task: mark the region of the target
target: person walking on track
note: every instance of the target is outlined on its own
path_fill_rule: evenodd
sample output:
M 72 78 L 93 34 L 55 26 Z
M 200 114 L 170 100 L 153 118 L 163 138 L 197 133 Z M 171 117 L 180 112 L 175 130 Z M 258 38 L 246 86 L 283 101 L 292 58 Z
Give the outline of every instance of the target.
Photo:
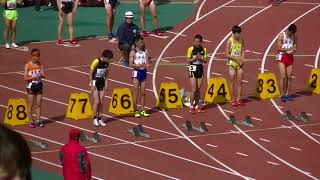
M 73 21 L 74 17 L 76 14 L 79 2 L 79 0 L 57 0 L 58 10 L 59 8 L 58 17 L 59 15 L 58 34 L 58 45 L 62 45 L 63 43 L 62 35 L 64 20 L 66 16 L 68 22 L 69 36 L 69 43 L 72 44 L 77 44 L 74 37 L 74 30 Z
M 107 49 L 102 52 L 102 54 L 100 58 L 98 58 L 94 59 L 91 64 L 90 69 L 89 77 L 91 89 L 93 96 L 93 110 L 94 114 L 93 123 L 94 126 L 106 126 L 106 124 L 102 121 L 101 116 L 103 112 L 103 103 L 107 86 L 108 75 L 110 63 L 113 57 L 113 52 Z
M 45 78 L 43 65 L 41 64 L 40 59 L 40 50 L 38 49 L 32 49 L 31 52 L 31 60 L 27 63 L 26 64 L 24 70 L 24 80 L 27 81 L 27 101 L 29 117 L 31 121 L 30 126 L 32 128 L 40 127 L 44 127 L 44 123 L 40 120 L 41 110 L 41 104 L 42 100 L 43 86 L 42 79 Z M 36 121 L 33 120 L 32 113 L 33 106 L 35 106 L 36 110 Z
M 11 47 L 16 48 L 18 48 L 18 46 L 16 43 L 16 27 L 18 18 L 17 3 L 20 4 L 23 2 L 20 0 L 3 0 L 2 3 L 5 9 L 3 14 L 4 18 L 4 37 L 5 47 L 6 49 L 10 49 Z M 11 31 L 11 46 L 8 42 L 9 31 Z
M 70 130 L 69 135 L 69 141 L 66 145 L 62 146 L 62 147 L 59 153 L 60 162 L 63 168 L 63 172 L 64 180 L 91 180 L 92 178 L 91 167 L 91 163 L 86 149 L 79 142 L 80 135 L 81 133 L 79 129 L 74 128 Z
M 278 66 L 280 73 L 280 81 L 281 101 L 284 102 L 289 101 L 293 101 L 293 97 L 290 95 L 290 91 L 292 83 L 293 66 L 294 60 L 294 55 L 297 49 L 297 37 L 296 35 L 297 27 L 295 24 L 291 24 L 285 32 L 283 32 L 279 35 L 277 40 L 278 52 L 276 59 L 278 62 Z
M 137 117 L 148 117 L 149 115 L 145 110 L 145 94 L 147 75 L 147 67 L 151 67 L 149 60 L 148 53 L 145 49 L 144 39 L 140 36 L 138 36 L 135 40 L 135 48 L 130 52 L 130 56 L 129 67 L 132 67 L 133 69 L 132 75 L 134 87 L 133 99 L 134 103 L 134 111 L 135 109 L 134 116 Z M 137 108 L 137 102 L 139 98 L 141 103 L 141 111 L 139 112 Z M 139 97 L 140 94 L 140 98 Z
M 160 36 L 162 36 L 162 34 L 159 30 L 158 24 L 158 20 L 156 8 L 155 0 L 138 0 L 140 1 L 139 5 L 140 9 L 140 19 L 141 29 L 142 27 L 144 37 L 149 37 L 147 36 L 151 33 L 147 31 L 146 32 L 145 23 L 145 10 L 148 6 L 149 7 L 153 20 L 155 30 L 154 31 L 155 35 Z
M 237 25 L 236 25 L 232 27 L 232 34 L 230 38 L 228 40 L 226 46 L 225 56 L 228 58 L 227 63 L 230 79 L 230 91 L 232 102 L 232 106 L 244 106 L 245 104 L 241 99 L 242 88 L 243 72 L 243 66 L 245 62 L 244 55 L 244 39 L 240 36 L 241 32 L 241 27 Z M 237 96 L 235 99 L 234 90 L 234 86 L 236 81 L 237 83 Z
M 202 46 L 202 42 L 203 38 L 201 35 L 195 35 L 194 39 L 193 46 L 188 48 L 187 55 L 187 60 L 189 64 L 190 62 L 189 69 L 189 76 L 191 85 L 191 89 L 190 104 L 189 112 L 193 114 L 198 113 L 204 112 L 200 106 L 200 90 L 202 85 L 204 72 L 203 71 L 203 64 L 207 63 L 207 58 L 208 58 L 207 54 L 207 50 L 206 48 Z

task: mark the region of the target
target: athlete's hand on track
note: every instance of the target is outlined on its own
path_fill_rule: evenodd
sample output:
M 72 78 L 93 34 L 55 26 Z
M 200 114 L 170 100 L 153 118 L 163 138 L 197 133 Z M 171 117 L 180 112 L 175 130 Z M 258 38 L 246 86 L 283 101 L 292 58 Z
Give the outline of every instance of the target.
M 91 85 L 91 92 L 92 92 L 97 88 L 95 86 Z

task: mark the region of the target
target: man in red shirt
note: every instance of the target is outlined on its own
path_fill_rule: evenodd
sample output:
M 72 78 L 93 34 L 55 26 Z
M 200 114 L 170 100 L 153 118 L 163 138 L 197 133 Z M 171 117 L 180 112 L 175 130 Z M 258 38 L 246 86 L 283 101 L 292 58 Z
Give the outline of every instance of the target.
M 63 172 L 64 180 L 91 180 L 91 165 L 89 157 L 87 151 L 79 142 L 80 134 L 80 130 L 78 129 L 71 129 L 69 135 L 69 143 L 68 143 L 61 148 L 60 153 L 60 161 L 63 167 Z

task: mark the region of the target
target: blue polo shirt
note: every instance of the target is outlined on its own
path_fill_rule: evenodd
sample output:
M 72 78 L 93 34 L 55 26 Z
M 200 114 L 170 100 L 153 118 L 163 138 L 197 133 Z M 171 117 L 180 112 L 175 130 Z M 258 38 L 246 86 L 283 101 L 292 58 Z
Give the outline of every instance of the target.
M 139 36 L 139 29 L 137 25 L 133 24 L 133 23 L 129 25 L 125 22 L 119 26 L 117 32 L 117 36 L 119 41 L 119 45 L 124 44 L 129 44 L 129 46 L 132 46 L 134 42 L 135 37 Z

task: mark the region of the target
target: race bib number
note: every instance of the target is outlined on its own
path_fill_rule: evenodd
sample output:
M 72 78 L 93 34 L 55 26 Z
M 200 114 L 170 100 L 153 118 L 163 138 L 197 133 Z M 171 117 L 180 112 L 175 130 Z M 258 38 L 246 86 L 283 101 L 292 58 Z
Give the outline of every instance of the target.
M 234 53 L 233 51 L 231 55 L 234 56 L 240 56 L 240 51 L 234 51 Z
M 279 61 L 281 61 L 282 57 L 282 54 L 277 54 L 276 56 L 276 60 Z
M 12 2 L 7 2 L 7 8 L 10 9 L 16 9 L 16 3 Z
M 195 65 L 189 65 L 189 71 L 191 72 L 195 72 L 197 68 L 197 66 Z
M 32 83 L 27 83 L 29 84 L 25 87 L 28 89 L 30 89 L 32 85 Z
M 135 71 L 135 69 L 132 73 L 132 77 L 135 78 L 137 77 L 138 71 Z
M 99 78 L 104 78 L 105 77 L 106 69 L 97 69 L 96 77 Z

